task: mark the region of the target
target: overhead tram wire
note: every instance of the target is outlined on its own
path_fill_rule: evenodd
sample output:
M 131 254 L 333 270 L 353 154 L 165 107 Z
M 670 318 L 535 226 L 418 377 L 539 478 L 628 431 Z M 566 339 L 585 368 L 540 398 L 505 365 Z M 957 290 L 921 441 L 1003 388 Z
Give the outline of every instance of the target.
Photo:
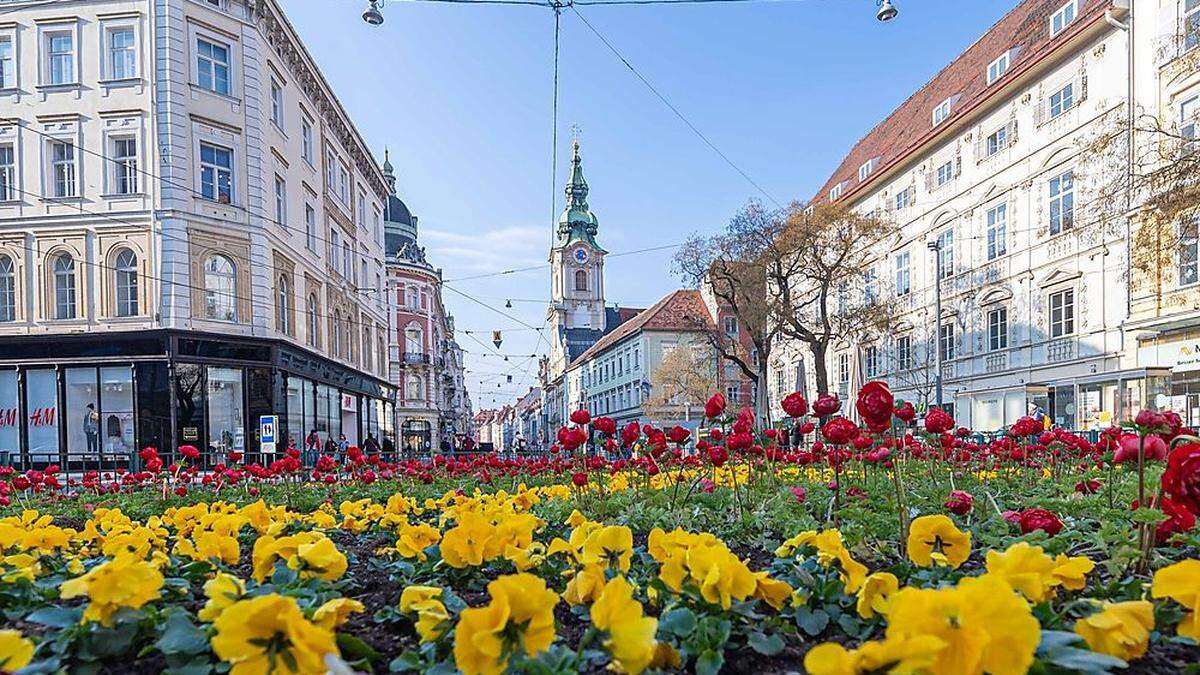
M 454 283 L 514 274 L 522 272 L 540 270 L 551 268 L 549 263 L 530 266 L 455 278 L 442 281 L 441 283 Z M 633 250 L 606 254 L 606 259 L 621 257 L 677 248 L 682 246 L 684 242 L 660 245 Z

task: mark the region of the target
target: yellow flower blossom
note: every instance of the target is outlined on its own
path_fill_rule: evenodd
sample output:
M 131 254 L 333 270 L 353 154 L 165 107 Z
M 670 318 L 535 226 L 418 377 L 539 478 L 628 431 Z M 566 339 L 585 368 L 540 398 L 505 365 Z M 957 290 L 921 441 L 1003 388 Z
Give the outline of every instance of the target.
M 34 643 L 16 630 L 6 629 L 0 631 L 0 672 L 14 672 L 27 666 L 32 660 L 35 650 Z
M 584 542 L 582 548 L 582 563 L 586 565 L 597 565 L 624 573 L 628 572 L 632 558 L 633 542 L 632 530 L 625 526 L 605 526 L 591 534 Z
M 1158 570 L 1154 575 L 1151 592 L 1154 598 L 1170 598 L 1189 611 L 1177 627 L 1176 632 L 1180 635 L 1200 641 L 1200 560 L 1191 559 L 1179 562 Z
M 547 649 L 556 637 L 553 609 L 559 598 L 554 592 L 547 589 L 543 580 L 528 573 L 501 576 L 487 585 L 491 600 L 487 606 L 462 610 L 455 635 L 454 652 L 456 666 L 466 675 L 500 673 L 507 667 L 507 654 L 519 645 L 531 657 Z M 516 644 L 506 644 L 514 632 L 521 634 Z
M 439 542 L 441 538 L 441 534 L 439 530 L 427 524 L 422 523 L 414 525 L 406 524 L 399 529 L 398 535 L 395 547 L 400 556 L 407 558 L 416 558 L 423 562 L 427 559 L 425 549 Z
M 877 615 L 886 615 L 888 602 L 892 594 L 898 590 L 899 582 L 896 576 L 887 572 L 877 572 L 868 576 L 857 594 L 856 611 L 862 619 L 869 619 Z
M 451 566 L 460 569 L 470 566 L 479 566 L 487 559 L 485 553 L 489 543 L 496 535 L 495 527 L 479 514 L 467 513 L 457 525 L 445 532 L 439 545 L 443 560 Z
M 318 540 L 298 545 L 296 556 L 288 560 L 288 566 L 299 571 L 302 578 L 319 578 L 329 581 L 335 581 L 343 575 L 348 567 L 348 562 L 346 557 L 329 538 L 322 536 Z
M 1069 589 L 1076 590 L 1083 588 L 1086 582 L 1086 576 L 1094 567 L 1094 563 L 1085 557 L 1068 557 L 1062 554 L 1053 559 L 1040 547 L 1022 541 L 1015 543 L 1003 552 L 991 550 L 986 553 L 987 574 L 1002 579 L 1032 602 L 1041 602 L 1053 596 L 1055 588 L 1061 585 Z
M 617 576 L 608 582 L 589 612 L 595 627 L 608 634 L 603 644 L 614 658 L 615 671 L 634 675 L 641 673 L 653 661 L 656 651 L 657 619 L 644 616 L 641 603 L 632 598 L 633 588 L 623 576 Z
M 436 641 L 445 631 L 445 624 L 450 618 L 445 606 L 440 599 L 443 593 L 443 589 L 439 587 L 413 585 L 405 588 L 401 595 L 400 604 L 400 611 L 410 614 L 415 613 L 419 616 L 414 625 L 422 643 Z
M 214 622 L 215 634 L 211 640 L 212 649 L 219 658 L 231 664 L 230 675 L 260 675 L 268 673 L 299 673 L 316 675 L 326 673 L 325 658 L 327 654 L 339 654 L 332 632 L 308 621 L 301 612 L 294 598 L 273 594 L 237 601 Z
M 603 568 L 597 565 L 589 565 L 579 570 L 568 583 L 562 595 L 565 601 L 572 606 L 587 604 L 595 601 L 601 593 L 606 583 L 606 579 Z
M 313 615 L 313 622 L 327 630 L 333 631 L 348 620 L 351 614 L 365 612 L 365 606 L 359 601 L 342 597 L 329 600 L 316 609 Z
M 203 590 L 208 599 L 204 607 L 200 609 L 197 615 L 200 620 L 206 622 L 211 622 L 217 619 L 225 609 L 241 599 L 245 593 L 245 584 L 240 578 L 219 571 L 215 576 L 204 584 Z
M 1147 650 L 1150 633 L 1154 626 L 1154 607 L 1149 601 L 1141 600 L 1116 603 L 1100 603 L 1100 610 L 1078 620 L 1074 627 L 1075 632 L 1081 636 L 1091 650 L 1127 661 L 1142 657 Z
M 96 621 L 110 627 L 113 615 L 123 608 L 139 608 L 149 602 L 158 598 L 164 582 L 163 576 L 153 565 L 126 553 L 94 568 L 82 576 L 64 582 L 60 588 L 60 596 L 65 599 L 87 596 L 90 602 L 83 614 L 84 621 Z
M 956 569 L 969 558 L 971 545 L 971 533 L 959 530 L 950 518 L 941 514 L 918 517 L 910 525 L 907 547 L 908 556 L 917 566 L 930 567 L 935 564 L 946 565 Z
M 770 578 L 769 572 L 754 572 L 756 586 L 753 596 L 762 600 L 778 611 L 782 609 L 792 598 L 794 592 L 791 586 L 783 581 Z

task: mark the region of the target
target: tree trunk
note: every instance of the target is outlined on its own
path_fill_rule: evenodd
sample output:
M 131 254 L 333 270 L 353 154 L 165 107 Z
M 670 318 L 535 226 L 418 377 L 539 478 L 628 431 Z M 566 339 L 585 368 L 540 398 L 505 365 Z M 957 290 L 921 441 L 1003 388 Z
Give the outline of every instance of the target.
M 758 364 L 758 378 L 755 384 L 755 401 L 756 415 L 760 421 L 763 421 L 767 427 L 772 426 L 771 408 L 768 403 L 767 378 L 767 374 L 766 359 L 760 356 Z
M 829 393 L 828 386 L 828 378 L 826 358 L 827 345 L 819 343 L 810 343 L 810 351 L 814 358 L 814 371 L 816 383 L 816 388 L 818 395 Z

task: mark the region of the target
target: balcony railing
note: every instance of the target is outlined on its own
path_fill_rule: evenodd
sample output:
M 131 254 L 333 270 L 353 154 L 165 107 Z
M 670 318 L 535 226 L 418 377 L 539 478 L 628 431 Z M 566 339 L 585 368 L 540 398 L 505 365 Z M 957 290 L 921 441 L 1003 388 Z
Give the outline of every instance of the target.
M 401 363 L 409 365 L 429 365 L 431 361 L 431 358 L 429 354 L 418 352 L 406 352 L 401 354 Z
M 1005 371 L 1008 367 L 1008 356 L 1007 352 L 1000 352 L 996 353 L 986 354 L 985 365 L 986 372 L 991 373 Z
M 1077 346 L 1075 337 L 1066 337 L 1053 340 L 1047 343 L 1047 361 L 1052 362 L 1060 362 L 1075 359 Z

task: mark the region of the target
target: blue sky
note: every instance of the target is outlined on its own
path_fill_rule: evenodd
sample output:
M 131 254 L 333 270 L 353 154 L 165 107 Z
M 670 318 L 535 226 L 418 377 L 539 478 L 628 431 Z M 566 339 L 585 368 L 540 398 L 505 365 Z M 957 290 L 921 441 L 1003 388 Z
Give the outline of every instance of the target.
M 451 287 L 533 326 L 543 326 L 548 295 L 548 269 L 462 281 L 454 279 L 545 263 L 551 230 L 551 101 L 553 13 L 540 7 L 503 7 L 389 0 L 384 25 L 373 29 L 359 19 L 366 0 L 283 0 L 287 13 L 365 138 L 379 154 L 389 146 L 402 197 L 420 220 L 421 241 Z M 1017 0 L 896 0 L 901 17 L 886 25 L 874 20 L 875 0 L 802 0 L 721 5 L 581 7 L 577 10 L 733 162 L 780 202 L 810 197 L 858 139 L 1017 4 Z M 693 232 L 717 232 L 748 198 L 763 196 L 691 131 L 568 9 L 562 16 L 558 170 L 552 193 L 560 209 L 573 125 L 579 128 L 591 205 L 600 222 L 599 242 L 612 254 L 680 242 Z M 508 402 L 537 382 L 535 359 L 489 356 L 491 330 L 504 330 L 503 353 L 529 355 L 547 350 L 535 331 L 448 290 L 444 298 L 457 319 L 476 410 Z M 608 302 L 644 308 L 682 283 L 671 271 L 670 250 L 611 258 L 605 266 Z M 506 298 L 519 300 L 505 311 Z

